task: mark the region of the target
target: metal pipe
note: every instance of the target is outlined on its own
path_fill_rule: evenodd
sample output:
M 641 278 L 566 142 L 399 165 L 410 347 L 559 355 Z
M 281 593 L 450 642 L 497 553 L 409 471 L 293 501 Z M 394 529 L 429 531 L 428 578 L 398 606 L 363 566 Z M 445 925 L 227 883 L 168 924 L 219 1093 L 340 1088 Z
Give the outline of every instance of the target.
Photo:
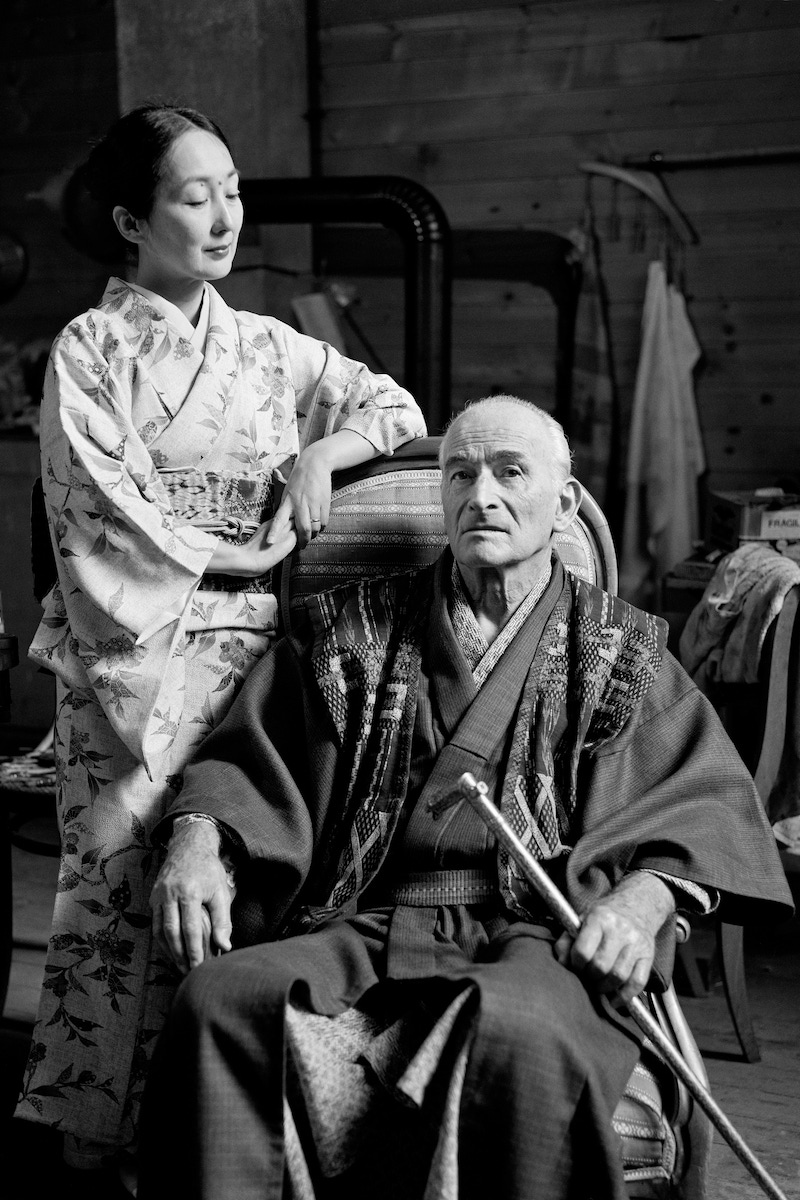
M 414 395 L 427 417 L 431 433 L 441 432 L 450 415 L 451 232 L 445 212 L 436 198 L 424 187 L 404 177 L 376 176 L 259 179 L 242 181 L 241 190 L 247 222 L 259 224 L 380 224 L 399 233 L 405 249 L 405 353 L 404 384 Z
M 548 291 L 557 309 L 557 330 L 554 416 L 567 428 L 570 418 L 575 321 L 582 271 L 572 240 L 552 232 L 538 229 L 453 229 L 452 234 L 452 276 L 454 280 L 480 279 L 523 282 Z M 381 277 L 402 275 L 402 263 L 395 240 L 383 230 L 338 229 L 333 236 L 323 234 L 325 269 L 331 275 Z
M 750 165 L 768 165 L 785 163 L 800 162 L 800 146 L 782 147 L 751 148 L 739 151 L 715 151 L 672 156 L 666 155 L 660 151 L 653 151 L 646 158 L 628 157 L 623 159 L 621 165 L 630 168 L 650 170 L 655 172 Z
M 636 996 L 627 1006 L 629 1013 L 653 1044 L 659 1054 L 678 1076 L 744 1165 L 772 1200 L 787 1200 L 785 1195 L 744 1141 L 708 1091 L 696 1076 L 640 999 Z M 467 772 L 460 777 L 458 789 L 520 868 L 527 880 L 570 935 L 577 936 L 582 920 L 540 864 L 524 845 L 496 806 L 489 799 L 487 785 Z
M 322 124 L 323 116 L 321 86 L 321 71 L 319 0 L 305 0 L 306 95 L 307 107 L 305 118 L 308 130 L 308 174 L 310 178 L 322 177 Z M 320 255 L 320 230 L 316 224 L 310 228 L 312 272 L 318 278 L 323 274 Z

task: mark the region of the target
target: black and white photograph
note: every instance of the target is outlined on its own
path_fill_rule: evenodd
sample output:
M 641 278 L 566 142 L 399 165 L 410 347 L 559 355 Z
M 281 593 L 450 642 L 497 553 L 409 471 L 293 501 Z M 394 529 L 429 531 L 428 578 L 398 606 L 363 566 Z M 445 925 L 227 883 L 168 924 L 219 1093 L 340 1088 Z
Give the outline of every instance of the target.
M 4 0 L 0 35 L 0 1194 L 18 1200 L 800 1200 L 800 459 L 800 0 Z

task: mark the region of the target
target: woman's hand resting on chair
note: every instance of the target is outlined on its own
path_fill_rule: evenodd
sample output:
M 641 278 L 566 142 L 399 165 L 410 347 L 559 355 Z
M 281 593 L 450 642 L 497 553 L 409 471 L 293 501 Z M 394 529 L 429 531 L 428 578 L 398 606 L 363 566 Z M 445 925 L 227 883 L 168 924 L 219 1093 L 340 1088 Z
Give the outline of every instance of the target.
M 218 951 L 226 952 L 231 949 L 231 904 L 234 893 L 225 864 L 220 854 L 220 834 L 210 822 L 197 821 L 175 827 L 169 843 L 166 858 L 157 877 L 150 899 L 154 937 L 184 974 Z

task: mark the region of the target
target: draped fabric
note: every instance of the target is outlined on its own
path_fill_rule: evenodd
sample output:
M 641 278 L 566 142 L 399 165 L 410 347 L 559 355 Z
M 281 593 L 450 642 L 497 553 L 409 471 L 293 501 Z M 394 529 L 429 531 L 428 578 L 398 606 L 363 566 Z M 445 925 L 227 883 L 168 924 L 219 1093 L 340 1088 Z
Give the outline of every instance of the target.
M 139 1200 L 273 1200 L 336 1196 L 362 1200 L 378 1195 L 394 1200 L 480 1200 L 489 1194 L 517 1200 L 538 1196 L 553 1200 L 597 1194 L 609 1200 L 625 1200 L 619 1142 L 611 1117 L 638 1055 L 635 1037 L 601 1015 L 579 979 L 556 962 L 549 933 L 523 922 L 482 921 L 480 909 L 461 923 L 458 912 L 440 908 L 433 947 L 437 963 L 434 979 L 385 982 L 381 934 L 358 917 L 334 921 L 314 933 L 247 948 L 203 964 L 183 983 L 155 1054 L 143 1119 Z M 352 1009 L 374 1011 L 391 1046 L 370 1043 L 355 1062 L 347 1063 L 335 1017 Z M 298 1041 L 309 1041 L 286 1014 L 295 1006 L 320 1015 L 324 1048 L 308 1076 Z M 430 1079 L 419 1078 L 416 1048 L 426 1035 L 445 1041 Z M 455 1074 L 460 1104 L 453 1112 L 444 1097 Z M 303 1158 L 314 1174 L 301 1189 Z M 410 1056 L 410 1078 L 403 1081 L 401 1063 Z M 325 1139 L 311 1146 L 308 1125 Z M 445 1013 L 464 994 L 461 1012 Z M 351 1085 L 342 1097 L 340 1070 Z M 353 1105 L 366 1109 L 360 1121 Z M 295 1187 L 287 1187 L 285 1165 Z
M 664 263 L 654 260 L 649 267 L 642 322 L 642 336 L 628 445 L 624 530 L 620 572 L 620 592 L 634 604 L 651 600 L 654 581 L 691 553 L 699 535 L 698 481 L 705 468 L 705 458 L 694 396 L 693 373 L 701 352 L 686 311 L 685 299 L 673 283 L 669 283 Z
M 353 429 L 384 454 L 425 431 L 414 400 L 391 380 L 270 318 L 231 310 L 211 286 L 205 287 L 206 339 L 193 337 L 155 298 L 112 278 L 99 306 L 73 321 L 55 341 L 47 371 L 42 409 L 42 474 L 59 580 L 47 598 L 30 656 L 57 676 L 56 759 L 63 854 L 42 998 L 19 1113 L 107 1145 L 127 1143 L 134 1136 L 141 1088 L 150 1051 L 178 978 L 151 944 L 149 898 L 158 865 L 150 833 L 176 795 L 185 763 L 225 713 L 247 674 L 274 637 L 277 607 L 268 579 L 242 584 L 205 574 L 219 535 L 237 541 L 272 512 L 274 471 L 288 472 L 302 447 L 342 428 Z
M 758 681 L 763 647 L 769 631 L 781 611 L 788 592 L 800 582 L 800 566 L 793 560 L 776 552 L 768 543 L 747 542 L 721 559 L 700 600 L 690 614 L 680 638 L 680 654 L 683 665 L 705 692 L 715 683 L 754 683 Z
M 797 657 L 793 648 L 796 613 L 786 600 L 800 582 L 800 565 L 789 557 L 776 552 L 768 543 L 746 542 L 721 559 L 701 598 L 690 614 L 680 638 L 680 660 L 702 690 L 711 695 L 717 685 L 768 682 L 764 735 L 755 777 L 779 843 L 797 853 L 800 840 L 800 684 L 796 667 Z M 768 657 L 768 671 L 762 661 L 769 634 L 774 635 Z

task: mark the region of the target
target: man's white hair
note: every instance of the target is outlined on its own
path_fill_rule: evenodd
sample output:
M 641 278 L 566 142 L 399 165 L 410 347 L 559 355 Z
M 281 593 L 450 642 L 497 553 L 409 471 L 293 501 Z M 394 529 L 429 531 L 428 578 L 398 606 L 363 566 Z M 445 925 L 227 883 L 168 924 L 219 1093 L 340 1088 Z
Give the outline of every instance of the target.
M 554 484 L 560 489 L 572 473 L 572 455 L 566 435 L 562 426 L 547 412 L 533 403 L 511 395 L 495 395 L 470 402 L 448 423 L 442 441 L 439 454 L 440 467 L 444 465 L 444 449 L 449 434 L 465 415 L 478 409 L 485 411 L 506 410 L 510 407 L 521 407 L 541 425 L 552 453 L 551 467 Z

